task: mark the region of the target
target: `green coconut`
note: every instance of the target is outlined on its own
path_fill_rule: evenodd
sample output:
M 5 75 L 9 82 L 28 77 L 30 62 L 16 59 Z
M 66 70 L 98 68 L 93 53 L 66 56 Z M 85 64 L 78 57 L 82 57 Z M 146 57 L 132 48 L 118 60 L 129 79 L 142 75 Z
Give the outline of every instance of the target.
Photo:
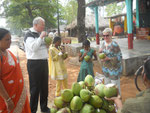
M 52 38 L 50 37 L 45 37 L 44 40 L 46 44 L 51 44 L 52 42 Z
M 86 76 L 84 81 L 86 86 L 90 87 L 94 86 L 94 82 L 95 83 L 93 76 L 92 78 L 92 75 L 88 75 Z
M 70 109 L 67 107 L 63 108 L 62 108 L 58 111 L 55 113 L 71 113 Z
M 112 100 L 108 100 L 109 105 L 114 105 L 114 101 Z
M 87 86 L 86 89 L 87 89 L 93 93 L 94 93 L 94 88 L 96 87 L 92 86 Z
M 109 106 L 109 103 L 106 99 L 102 98 L 103 102 L 102 108 L 106 110 L 108 110 Z
M 70 102 L 74 95 L 73 94 L 72 90 L 70 89 L 66 89 L 62 91 L 61 96 L 64 102 Z
M 54 107 L 50 108 L 50 113 L 56 113 L 57 112 L 57 108 L 53 106 Z
M 80 91 L 82 88 L 78 82 L 76 82 L 72 84 L 72 88 L 73 94 L 78 96 L 80 93 Z
M 96 109 L 96 113 L 107 113 L 105 110 L 101 109 Z
M 94 90 L 95 94 L 103 98 L 105 96 L 103 90 L 104 90 L 104 86 L 106 85 L 102 84 L 99 84 L 97 85 L 96 85 Z
M 70 106 L 71 110 L 76 111 L 80 110 L 82 108 L 83 104 L 83 103 L 80 97 L 78 96 L 74 96 L 70 103 Z
M 84 59 L 87 63 L 90 59 L 90 56 L 86 55 L 84 58 Z
M 117 91 L 118 91 L 115 85 L 113 84 L 107 84 L 106 86 L 105 84 L 104 90 L 104 94 L 107 98 L 111 98 L 112 97 L 117 96 Z
M 68 53 L 66 52 L 63 54 L 63 58 L 66 59 L 68 57 Z
M 65 103 L 62 98 L 61 95 L 60 97 L 56 97 L 54 100 L 54 104 L 55 104 L 57 108 L 62 108 L 63 107 Z
M 85 102 L 88 102 L 91 96 L 91 92 L 87 89 L 83 89 L 80 91 L 80 95 L 81 99 Z
M 100 59 L 104 59 L 106 57 L 105 53 L 100 53 L 99 56 Z
M 83 90 L 85 88 L 85 84 L 84 81 L 77 82 L 80 84 L 80 85 Z
M 81 110 L 80 109 L 80 113 L 95 113 L 95 110 L 93 106 L 89 104 L 85 104 Z
M 98 96 L 96 95 L 92 95 L 89 101 L 90 104 L 96 108 L 100 108 L 101 107 L 103 103 L 102 99 Z
M 109 105 L 108 111 L 111 112 L 115 111 L 115 106 L 113 105 Z

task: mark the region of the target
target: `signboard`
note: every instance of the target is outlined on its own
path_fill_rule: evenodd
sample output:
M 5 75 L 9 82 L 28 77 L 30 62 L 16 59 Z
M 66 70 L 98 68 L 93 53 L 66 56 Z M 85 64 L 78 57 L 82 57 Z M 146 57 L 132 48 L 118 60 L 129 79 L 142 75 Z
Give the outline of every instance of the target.
M 148 39 L 149 40 L 150 39 L 149 32 L 150 34 L 149 29 L 150 28 L 137 28 L 136 31 L 136 38 L 139 39 Z

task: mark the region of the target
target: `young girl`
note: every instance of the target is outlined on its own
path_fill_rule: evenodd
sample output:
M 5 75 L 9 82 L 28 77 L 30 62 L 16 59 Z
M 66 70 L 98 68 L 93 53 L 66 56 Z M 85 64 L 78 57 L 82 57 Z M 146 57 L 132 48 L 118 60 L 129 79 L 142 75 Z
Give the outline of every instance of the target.
M 60 96 L 61 92 L 60 94 L 61 90 L 61 84 L 62 84 L 64 89 L 68 88 L 67 87 L 67 72 L 64 62 L 65 57 L 64 59 L 63 54 L 64 53 L 60 48 L 61 42 L 61 38 L 59 37 L 55 37 L 53 41 L 53 43 L 50 48 L 49 51 L 49 73 L 51 77 L 51 79 L 58 81 L 56 83 L 56 91 L 55 96 Z
M 80 70 L 77 81 L 79 82 L 80 81 L 84 81 L 84 80 L 87 74 L 88 75 L 89 74 L 93 76 L 94 78 L 93 64 L 92 59 L 93 55 L 95 59 L 93 60 L 97 60 L 97 58 L 96 51 L 90 48 L 90 42 L 87 40 L 86 39 L 83 43 L 83 49 L 80 50 L 79 57 L 79 62 L 81 62 Z M 90 59 L 87 61 L 86 62 L 84 58 L 86 55 L 90 56 Z

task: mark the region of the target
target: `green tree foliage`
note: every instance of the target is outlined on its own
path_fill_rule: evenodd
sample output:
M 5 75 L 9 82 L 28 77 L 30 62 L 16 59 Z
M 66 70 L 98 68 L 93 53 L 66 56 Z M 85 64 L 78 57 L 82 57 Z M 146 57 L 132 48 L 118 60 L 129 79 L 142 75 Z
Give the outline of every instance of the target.
M 65 15 L 65 10 L 64 6 L 62 6 L 59 2 L 58 8 L 59 12 L 58 10 L 59 16 L 60 25 L 66 24 L 65 23 L 65 17 L 64 19 Z
M 117 3 L 113 3 L 106 6 L 105 11 L 107 12 L 107 16 L 110 16 L 122 13 L 122 11 L 125 7 L 125 2 L 120 3 L 119 4 Z
M 65 7 L 64 5 L 64 19 L 66 22 L 66 24 L 70 24 L 71 22 L 77 18 L 77 13 L 78 5 L 77 0 L 69 0 L 67 4 L 66 5 Z
M 2 15 L 3 16 L 7 19 L 7 23 L 9 28 L 12 30 L 17 29 L 19 32 L 22 29 L 31 27 L 32 25 L 33 18 L 40 16 L 44 18 L 46 22 L 46 28 L 52 28 L 56 27 L 56 22 L 57 4 L 55 0 L 4 0 L 1 6 L 2 7 L 4 7 L 4 11 Z

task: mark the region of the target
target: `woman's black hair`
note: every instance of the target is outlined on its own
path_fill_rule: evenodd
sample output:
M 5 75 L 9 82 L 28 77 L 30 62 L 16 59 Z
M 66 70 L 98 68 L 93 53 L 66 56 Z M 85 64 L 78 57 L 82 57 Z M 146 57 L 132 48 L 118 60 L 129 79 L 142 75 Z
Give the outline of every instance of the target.
M 144 64 L 144 72 L 149 80 L 150 80 L 150 59 L 147 59 L 145 63 Z
M 90 41 L 86 40 L 84 40 L 83 43 L 83 47 L 86 46 L 90 46 Z
M 0 28 L 0 40 L 2 40 L 3 39 L 5 35 L 9 33 L 9 31 L 3 28 Z
M 54 36 L 53 43 L 54 45 L 55 43 L 60 40 L 62 39 L 58 36 L 56 36 L 55 38 Z

